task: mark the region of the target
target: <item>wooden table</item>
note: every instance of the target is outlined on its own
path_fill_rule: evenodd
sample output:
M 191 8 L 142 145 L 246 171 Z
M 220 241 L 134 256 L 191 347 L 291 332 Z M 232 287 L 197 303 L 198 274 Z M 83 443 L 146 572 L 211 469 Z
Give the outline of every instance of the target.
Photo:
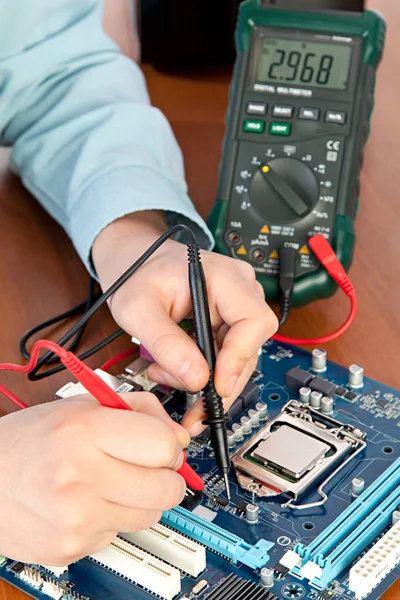
M 400 388 L 400 360 L 398 356 L 400 327 L 400 213 L 397 188 L 399 174 L 400 138 L 399 98 L 400 94 L 400 4 L 394 0 L 371 0 L 370 6 L 381 11 L 388 18 L 388 34 L 385 55 L 379 72 L 371 137 L 367 147 L 363 172 L 360 210 L 357 222 L 358 243 L 351 278 L 357 289 L 360 306 L 358 317 L 350 332 L 341 339 L 327 346 L 330 358 L 345 365 L 356 362 L 364 366 L 367 375 L 394 387 Z M 86 296 L 87 275 L 65 234 L 47 215 L 7 169 L 7 151 L 0 152 L 0 280 L 2 284 L 0 296 L 0 310 L 2 327 L 0 360 L 19 361 L 18 340 L 26 329 L 56 313 L 66 310 Z M 145 70 L 154 104 L 160 107 L 170 120 L 184 153 L 191 196 L 201 214 L 206 217 L 215 196 L 230 73 L 224 71 L 188 77 L 162 75 L 146 65 Z M 346 299 L 339 293 L 333 298 L 293 312 L 284 331 L 295 335 L 308 336 L 330 331 L 343 321 L 348 308 Z M 2 374 L 1 380 L 30 404 L 51 400 L 55 390 L 68 380 L 68 376 L 61 374 L 41 382 L 31 384 L 22 376 Z M 105 308 L 94 318 L 83 343 L 88 347 L 112 332 L 116 326 Z M 126 337 L 115 342 L 88 363 L 94 366 L 129 346 Z M 0 599 L 21 600 L 27 596 L 0 582 Z M 400 599 L 400 582 L 384 595 L 385 600 Z M 13 409 L 9 402 L 0 397 L 0 410 L 3 415 Z M 59 334 L 59 330 L 50 332 L 53 337 Z

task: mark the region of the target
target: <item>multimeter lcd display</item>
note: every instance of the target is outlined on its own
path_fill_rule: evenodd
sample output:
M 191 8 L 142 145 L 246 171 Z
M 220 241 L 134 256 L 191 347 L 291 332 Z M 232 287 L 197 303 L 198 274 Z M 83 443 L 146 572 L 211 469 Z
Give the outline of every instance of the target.
M 275 82 L 279 84 L 306 85 L 310 87 L 316 87 L 342 90 L 346 89 L 351 59 L 352 49 L 350 45 L 293 40 L 289 39 L 263 38 L 261 42 L 261 50 L 256 71 L 256 81 L 261 82 Z

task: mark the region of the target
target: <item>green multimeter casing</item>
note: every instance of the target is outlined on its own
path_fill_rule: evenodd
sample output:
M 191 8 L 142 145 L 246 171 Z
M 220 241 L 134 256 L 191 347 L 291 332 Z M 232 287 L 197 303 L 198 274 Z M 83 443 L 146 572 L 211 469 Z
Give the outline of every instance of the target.
M 217 197 L 209 218 L 209 225 L 216 241 L 215 251 L 251 262 L 268 300 L 276 300 L 278 293 L 279 251 L 283 246 L 295 247 L 299 254 L 298 265 L 293 295 L 293 306 L 302 306 L 314 300 L 331 296 L 338 288 L 309 250 L 306 242 L 312 234 L 321 233 L 329 240 L 344 268 L 348 271 L 353 258 L 355 242 L 354 224 L 358 203 L 360 174 L 372 110 L 376 70 L 382 55 L 386 28 L 384 19 L 375 12 L 348 13 L 344 11 L 291 10 L 270 7 L 269 0 L 246 0 L 240 6 L 236 37 L 237 56 L 231 87 Z M 271 188 L 269 177 L 273 171 L 276 186 Z M 294 204 L 285 204 L 294 192 Z

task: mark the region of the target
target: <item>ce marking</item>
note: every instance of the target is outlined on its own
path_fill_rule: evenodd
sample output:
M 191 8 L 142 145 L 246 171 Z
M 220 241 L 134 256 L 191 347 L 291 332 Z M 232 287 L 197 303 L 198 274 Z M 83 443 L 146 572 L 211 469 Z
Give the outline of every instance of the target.
M 341 142 L 339 141 L 329 140 L 326 145 L 327 149 L 331 151 L 339 151 Z

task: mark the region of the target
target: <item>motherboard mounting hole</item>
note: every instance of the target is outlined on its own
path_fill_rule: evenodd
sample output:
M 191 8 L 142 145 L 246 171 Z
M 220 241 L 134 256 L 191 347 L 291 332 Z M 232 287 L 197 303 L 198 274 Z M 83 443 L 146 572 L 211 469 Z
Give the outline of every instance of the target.
M 280 395 L 276 393 L 273 393 L 269 395 L 269 399 L 272 401 L 276 401 L 280 399 Z
M 304 597 L 305 591 L 305 590 L 302 585 L 298 584 L 287 584 L 283 586 L 282 590 L 284 597 L 289 599 L 290 600 L 297 600 Z
M 312 522 L 306 522 L 302 524 L 303 529 L 308 530 L 313 530 L 315 526 Z
M 190 463 L 190 467 L 195 471 L 197 471 L 199 469 L 199 465 L 195 463 Z
M 389 446 L 385 446 L 384 448 L 383 446 L 383 451 L 384 453 L 389 454 L 393 453 L 393 448 Z

